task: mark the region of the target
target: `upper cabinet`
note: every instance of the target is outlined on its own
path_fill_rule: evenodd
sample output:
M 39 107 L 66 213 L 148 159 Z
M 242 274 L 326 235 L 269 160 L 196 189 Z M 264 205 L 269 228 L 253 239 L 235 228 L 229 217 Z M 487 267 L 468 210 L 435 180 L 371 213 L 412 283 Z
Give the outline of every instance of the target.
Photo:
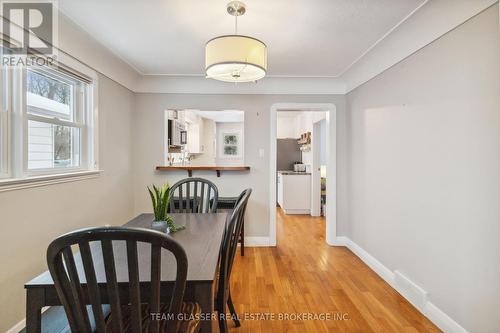
M 181 110 L 183 111 L 179 111 L 178 114 L 179 118 L 182 118 L 182 122 L 183 121 L 187 123 L 198 123 L 200 120 L 200 116 L 198 116 L 194 110 Z
M 203 137 L 203 123 L 204 122 L 200 121 L 196 123 L 188 123 L 187 132 L 187 151 L 191 154 L 200 154 L 204 152 L 202 139 Z
M 203 119 L 194 112 L 190 110 L 184 110 L 184 119 L 186 124 L 187 136 L 187 143 L 186 147 L 188 152 L 191 154 L 199 154 L 203 153 L 204 149 L 203 144 Z

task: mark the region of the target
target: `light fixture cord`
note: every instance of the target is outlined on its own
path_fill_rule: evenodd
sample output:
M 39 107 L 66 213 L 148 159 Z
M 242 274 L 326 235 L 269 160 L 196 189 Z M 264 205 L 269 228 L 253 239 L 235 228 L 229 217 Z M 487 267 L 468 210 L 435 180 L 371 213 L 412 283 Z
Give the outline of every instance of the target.
M 239 34 L 238 33 L 238 15 L 236 15 L 235 18 L 235 35 Z

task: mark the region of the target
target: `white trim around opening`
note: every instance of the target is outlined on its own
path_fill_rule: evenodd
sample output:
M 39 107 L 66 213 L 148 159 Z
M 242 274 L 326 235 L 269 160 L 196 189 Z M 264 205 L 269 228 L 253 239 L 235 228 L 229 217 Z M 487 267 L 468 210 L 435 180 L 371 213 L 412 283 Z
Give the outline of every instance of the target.
M 326 243 L 333 246 L 345 245 L 337 240 L 337 175 L 336 171 L 337 159 L 337 121 L 336 108 L 334 104 L 326 103 L 276 103 L 271 106 L 270 121 L 270 129 L 269 172 L 270 176 L 269 183 L 269 217 L 270 221 L 269 240 L 269 246 L 277 246 L 276 227 L 276 211 L 274 208 L 276 205 L 276 168 L 277 162 L 276 158 L 277 150 L 277 111 L 322 111 L 326 112 L 326 120 L 327 124 L 326 135 L 327 169 L 327 181 L 326 186 L 327 190 L 326 221 Z

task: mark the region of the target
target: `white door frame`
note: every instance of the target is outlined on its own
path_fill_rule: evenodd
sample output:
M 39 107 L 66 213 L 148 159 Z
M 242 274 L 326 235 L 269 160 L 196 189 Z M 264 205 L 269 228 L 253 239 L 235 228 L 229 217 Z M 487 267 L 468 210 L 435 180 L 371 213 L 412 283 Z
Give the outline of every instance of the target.
M 336 241 L 337 235 L 337 189 L 336 184 L 337 175 L 336 171 L 337 159 L 337 123 L 336 108 L 334 104 L 326 103 L 276 103 L 271 106 L 270 115 L 270 129 L 269 172 L 270 176 L 269 181 L 269 218 L 270 222 L 269 239 L 269 246 L 277 246 L 276 231 L 276 181 L 277 151 L 277 111 L 322 111 L 326 112 L 326 121 L 327 123 L 326 130 L 327 178 L 326 189 L 327 187 L 326 226 L 326 243 L 330 245 L 337 245 L 340 243 Z
M 320 121 L 316 121 L 318 122 L 313 122 L 312 133 L 312 139 L 311 148 L 312 154 L 311 177 L 311 216 L 317 217 L 321 215 L 321 179 L 320 170 L 321 164 L 320 159 L 321 139 L 320 134 L 321 128 Z M 325 140 L 326 142 L 326 135 Z

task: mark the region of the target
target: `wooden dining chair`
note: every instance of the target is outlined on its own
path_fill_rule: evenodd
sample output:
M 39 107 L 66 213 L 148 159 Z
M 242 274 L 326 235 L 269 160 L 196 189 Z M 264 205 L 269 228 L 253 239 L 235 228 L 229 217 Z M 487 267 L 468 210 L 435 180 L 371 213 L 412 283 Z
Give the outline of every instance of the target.
M 175 183 L 170 189 L 170 196 L 171 198 L 169 208 L 169 213 L 212 213 L 216 212 L 218 201 L 218 190 L 215 184 L 208 180 L 201 178 L 187 178 Z
M 226 311 L 226 303 L 229 308 L 230 313 L 235 323 L 236 327 L 239 327 L 240 325 L 232 300 L 230 290 L 230 276 L 239 238 L 240 235 L 247 204 L 252 191 L 251 189 L 246 189 L 239 195 L 235 208 L 230 217 L 229 222 L 224 235 L 221 256 L 218 286 L 216 301 L 216 309 L 219 314 L 219 327 L 221 333 L 227 333 L 227 322 L 225 317 Z
M 177 316 L 182 313 L 184 318 L 201 313 L 201 309 L 197 303 L 182 303 L 186 284 L 188 263 L 186 254 L 182 246 L 171 237 L 156 231 L 137 228 L 113 227 L 104 227 L 78 230 L 59 237 L 50 244 L 47 250 L 47 262 L 57 293 L 64 308 L 72 332 L 91 333 L 94 325 L 97 333 L 113 332 L 165 332 L 169 333 L 186 332 L 196 332 L 200 325 L 199 320 L 183 320 Z M 163 248 L 175 257 L 177 269 L 174 286 L 168 304 L 160 304 L 161 252 Z M 146 282 L 139 280 L 138 243 L 150 244 L 151 248 L 150 266 L 151 270 L 151 280 Z M 126 245 L 126 254 L 128 269 L 128 282 L 117 281 L 114 248 L 115 241 L 121 241 L 122 245 Z M 173 320 L 153 320 L 151 313 L 160 313 Z M 109 304 L 111 314 L 106 317 L 102 310 L 104 304 Z M 80 256 L 73 255 L 72 246 L 80 248 Z M 141 301 L 141 291 L 149 300 L 145 303 Z M 125 288 L 128 289 L 127 297 L 120 297 L 125 293 L 118 293 Z M 98 282 L 98 276 L 105 277 L 105 282 Z M 85 304 L 91 304 L 90 312 Z

